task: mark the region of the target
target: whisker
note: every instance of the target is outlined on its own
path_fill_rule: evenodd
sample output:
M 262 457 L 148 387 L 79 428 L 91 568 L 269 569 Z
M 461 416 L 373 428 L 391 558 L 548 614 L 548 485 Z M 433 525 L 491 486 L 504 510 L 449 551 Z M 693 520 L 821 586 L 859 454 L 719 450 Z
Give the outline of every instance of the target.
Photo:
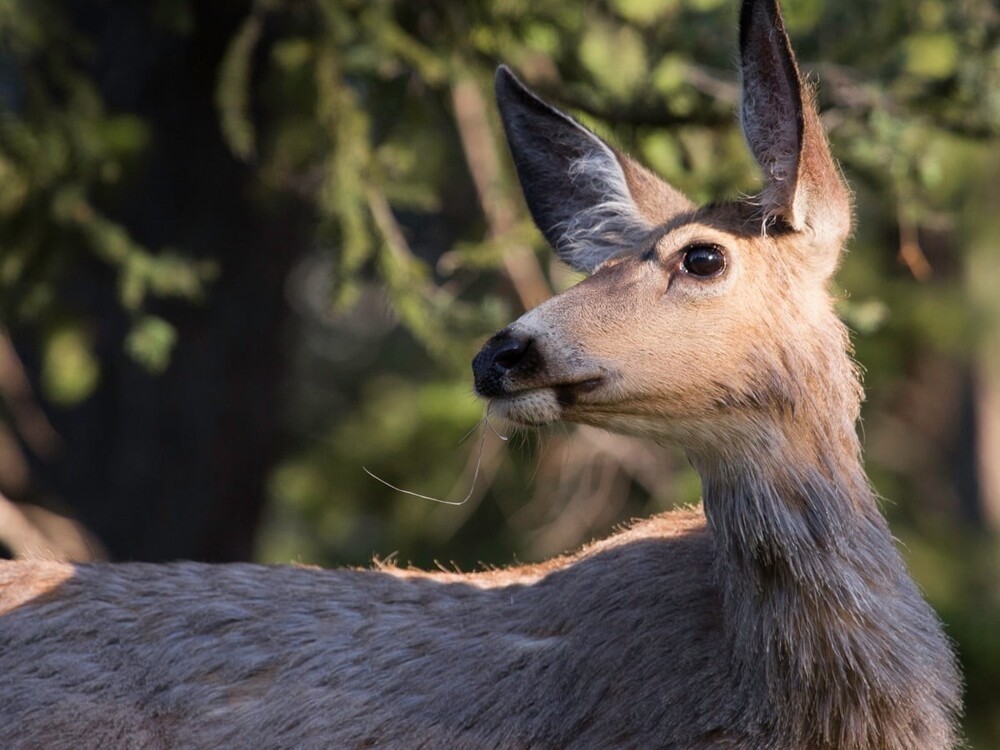
M 492 401 L 487 403 L 484 419 L 489 430 L 502 441 L 507 442 L 510 438 L 510 436 L 501 435 L 492 425 L 489 420 L 490 412 L 492 405 Z
M 487 410 L 487 414 L 469 430 L 459 439 L 458 444 L 460 445 L 466 441 L 474 432 L 486 422 L 488 425 L 488 408 Z
M 482 463 L 487 432 L 483 429 L 478 450 L 475 468 L 468 493 L 461 500 L 455 501 L 446 500 L 401 488 L 392 484 L 376 475 L 366 467 L 362 466 L 363 471 L 377 481 L 395 491 L 409 496 L 427 500 L 437 503 L 450 506 L 461 506 L 468 502 L 474 494 Z M 485 422 L 490 431 L 503 441 L 507 441 L 508 437 L 499 434 L 489 423 L 489 405 L 487 405 L 484 417 L 463 437 L 461 442 L 468 438 L 471 434 Z

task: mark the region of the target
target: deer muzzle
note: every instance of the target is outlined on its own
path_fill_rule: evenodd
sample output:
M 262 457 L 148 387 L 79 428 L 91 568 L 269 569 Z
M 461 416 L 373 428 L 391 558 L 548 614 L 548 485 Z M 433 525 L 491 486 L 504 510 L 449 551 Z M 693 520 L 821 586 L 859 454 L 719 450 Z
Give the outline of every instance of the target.
M 533 337 L 517 333 L 508 328 L 502 330 L 489 339 L 473 360 L 472 365 L 476 392 L 481 396 L 487 398 L 495 398 L 509 395 L 517 390 L 516 382 L 532 377 L 541 369 L 542 361 Z
M 512 326 L 498 332 L 485 344 L 472 363 L 476 393 L 490 400 L 495 415 L 524 425 L 542 425 L 576 414 L 579 400 L 599 390 L 605 379 L 604 372 L 574 357 L 571 363 L 557 351 L 552 358 L 552 342 L 522 327 Z

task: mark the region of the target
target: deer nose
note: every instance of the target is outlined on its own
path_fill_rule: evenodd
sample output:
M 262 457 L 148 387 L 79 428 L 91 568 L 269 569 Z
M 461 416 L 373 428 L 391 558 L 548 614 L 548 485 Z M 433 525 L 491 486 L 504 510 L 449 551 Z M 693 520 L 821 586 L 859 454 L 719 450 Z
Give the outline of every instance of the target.
M 505 377 L 509 373 L 528 370 L 537 359 L 532 345 L 534 340 L 529 336 L 519 335 L 508 329 L 504 329 L 493 336 L 483 347 L 474 359 L 472 365 L 476 390 L 479 395 L 486 397 L 502 396 L 507 391 Z

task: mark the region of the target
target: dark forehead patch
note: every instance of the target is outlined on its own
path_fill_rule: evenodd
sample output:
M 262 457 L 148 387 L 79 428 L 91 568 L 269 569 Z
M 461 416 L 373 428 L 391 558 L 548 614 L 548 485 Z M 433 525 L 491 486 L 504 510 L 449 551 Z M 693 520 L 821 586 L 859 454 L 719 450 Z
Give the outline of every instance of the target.
M 712 227 L 735 235 L 752 237 L 761 235 L 764 222 L 766 221 L 766 234 L 771 237 L 784 235 L 795 232 L 782 217 L 776 216 L 765 218 L 762 208 L 751 199 L 748 200 L 717 202 L 708 203 L 695 212 L 695 220 Z
M 706 226 L 732 235 L 752 237 L 760 235 L 760 220 L 759 211 L 755 219 L 753 212 L 754 207 L 738 202 L 716 202 L 676 216 L 669 221 L 652 229 L 640 250 L 644 258 L 655 251 L 655 247 L 661 238 L 686 226 L 695 225 Z
M 774 238 L 794 233 L 793 229 L 780 217 L 771 217 L 767 219 L 766 232 L 762 231 L 765 219 L 761 208 L 749 200 L 712 202 L 694 210 L 677 215 L 667 222 L 651 229 L 641 244 L 634 252 L 641 260 L 648 261 L 656 259 L 658 242 L 665 236 L 686 226 L 695 225 L 706 226 L 737 237 L 758 238 L 763 234 Z

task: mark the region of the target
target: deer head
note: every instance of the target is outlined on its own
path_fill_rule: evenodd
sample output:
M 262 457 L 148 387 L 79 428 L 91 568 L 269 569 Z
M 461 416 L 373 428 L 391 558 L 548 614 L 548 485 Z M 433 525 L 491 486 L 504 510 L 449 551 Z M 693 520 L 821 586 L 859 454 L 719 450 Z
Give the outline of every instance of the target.
M 477 393 L 492 400 L 494 413 L 518 424 L 539 425 L 564 419 L 682 444 L 694 452 L 765 442 L 814 409 L 845 416 L 844 425 L 852 433 L 859 395 L 844 330 L 833 311 L 826 287 L 851 227 L 850 198 L 819 121 L 811 89 L 802 82 L 776 0 L 744 0 L 741 13 L 742 124 L 746 140 L 766 179 L 762 192 L 748 200 L 697 207 L 675 189 L 528 90 L 505 66 L 497 70 L 496 93 L 507 139 L 532 217 L 561 259 L 590 277 L 531 311 L 489 340 L 473 362 Z

